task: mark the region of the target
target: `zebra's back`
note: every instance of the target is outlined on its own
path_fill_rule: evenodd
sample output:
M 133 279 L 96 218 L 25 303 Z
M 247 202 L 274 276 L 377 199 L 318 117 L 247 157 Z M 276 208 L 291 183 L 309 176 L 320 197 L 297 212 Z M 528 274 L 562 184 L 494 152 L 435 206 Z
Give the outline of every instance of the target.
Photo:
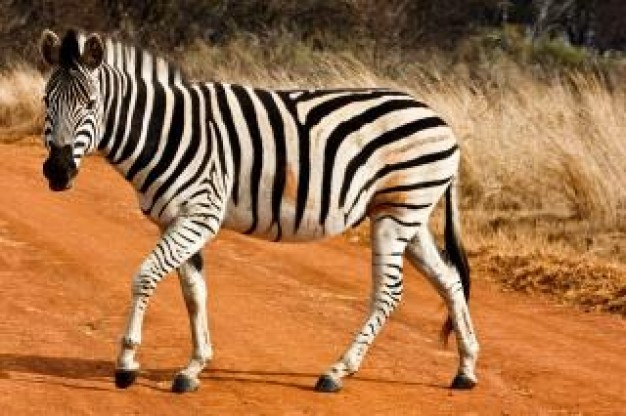
M 225 84 L 207 84 L 213 95 L 213 118 L 221 135 L 229 138 L 234 164 L 234 182 L 224 224 L 227 228 L 270 240 L 305 241 L 338 234 L 368 216 L 383 211 L 401 221 L 425 221 L 457 169 L 458 155 L 456 141 L 449 127 L 428 107 L 405 93 L 384 89 L 312 90 L 272 91 Z

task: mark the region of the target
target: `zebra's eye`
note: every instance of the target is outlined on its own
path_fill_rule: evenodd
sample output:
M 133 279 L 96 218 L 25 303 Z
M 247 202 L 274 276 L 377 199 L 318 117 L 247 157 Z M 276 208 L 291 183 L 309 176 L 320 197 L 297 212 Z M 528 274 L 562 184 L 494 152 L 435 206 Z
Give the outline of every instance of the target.
M 95 108 L 96 104 L 96 100 L 94 99 L 90 99 L 87 104 L 86 107 L 87 110 L 93 110 Z

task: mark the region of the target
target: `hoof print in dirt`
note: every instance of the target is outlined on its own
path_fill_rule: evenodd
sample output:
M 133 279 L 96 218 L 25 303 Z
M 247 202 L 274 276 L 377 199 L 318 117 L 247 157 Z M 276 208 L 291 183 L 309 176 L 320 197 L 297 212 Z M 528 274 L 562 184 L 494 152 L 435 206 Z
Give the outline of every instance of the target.
M 462 374 L 457 374 L 453 380 L 450 387 L 451 389 L 460 390 L 468 390 L 473 389 L 477 382 L 466 375 Z
M 135 381 L 137 376 L 137 370 L 115 370 L 115 383 L 116 387 L 121 389 L 125 389 L 132 385 Z
M 340 380 L 336 380 L 331 377 L 327 375 L 322 375 L 318 380 L 315 386 L 315 390 L 319 392 L 331 393 L 338 392 L 342 388 Z
M 174 379 L 171 390 L 175 393 L 182 393 L 193 392 L 197 390 L 200 384 L 200 382 L 196 379 L 194 379 L 184 374 L 178 374 Z

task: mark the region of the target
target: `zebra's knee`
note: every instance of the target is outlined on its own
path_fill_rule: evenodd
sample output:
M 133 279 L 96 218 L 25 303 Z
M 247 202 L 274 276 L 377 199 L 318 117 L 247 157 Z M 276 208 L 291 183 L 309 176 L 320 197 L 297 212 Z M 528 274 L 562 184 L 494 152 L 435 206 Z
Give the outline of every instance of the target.
M 448 300 L 451 303 L 461 303 L 465 304 L 466 301 L 463 289 L 463 285 L 459 273 L 455 268 L 451 267 L 447 274 L 447 278 L 444 282 L 444 290 L 446 291 Z
M 151 274 L 142 269 L 141 269 L 133 276 L 131 291 L 132 289 L 132 296 L 135 298 L 149 298 L 153 293 L 157 285 L 158 279 Z
M 449 307 L 451 307 L 461 301 L 465 302 L 463 291 L 463 286 L 459 275 L 455 268 L 449 267 L 451 268 L 444 268 L 438 271 L 429 277 L 438 292 Z

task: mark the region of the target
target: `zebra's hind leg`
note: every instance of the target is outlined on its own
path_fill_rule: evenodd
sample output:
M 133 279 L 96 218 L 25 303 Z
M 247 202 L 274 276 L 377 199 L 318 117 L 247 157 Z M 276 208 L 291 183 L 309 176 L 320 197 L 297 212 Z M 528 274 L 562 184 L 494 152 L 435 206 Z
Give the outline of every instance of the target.
M 207 291 L 205 281 L 202 273 L 203 259 L 200 251 L 179 267 L 178 273 L 182 291 L 189 317 L 192 340 L 192 355 L 188 365 L 177 374 L 172 385 L 172 391 L 179 393 L 194 391 L 199 387 L 200 383 L 198 376 L 212 357 L 213 353 L 208 328 L 206 304 Z
M 372 219 L 371 227 L 372 245 L 372 287 L 368 317 L 352 343 L 339 360 L 332 365 L 319 379 L 315 387 L 316 391 L 327 392 L 335 392 L 341 390 L 343 377 L 353 374 L 359 369 L 368 349 L 401 299 L 403 288 L 403 278 L 402 274 L 403 254 L 407 243 L 414 234 L 417 223 L 409 223 L 401 221 L 390 215 L 378 215 Z
M 440 253 L 427 226 L 419 227 L 415 236 L 409 243 L 406 250 L 407 257 L 411 264 L 423 274 L 434 287 L 446 303 L 451 322 L 456 334 L 460 362 L 458 371 L 451 385 L 454 389 L 468 389 L 474 387 L 477 381 L 475 370 L 479 347 L 473 328 L 462 285 L 458 272 L 455 267 L 446 263 Z

